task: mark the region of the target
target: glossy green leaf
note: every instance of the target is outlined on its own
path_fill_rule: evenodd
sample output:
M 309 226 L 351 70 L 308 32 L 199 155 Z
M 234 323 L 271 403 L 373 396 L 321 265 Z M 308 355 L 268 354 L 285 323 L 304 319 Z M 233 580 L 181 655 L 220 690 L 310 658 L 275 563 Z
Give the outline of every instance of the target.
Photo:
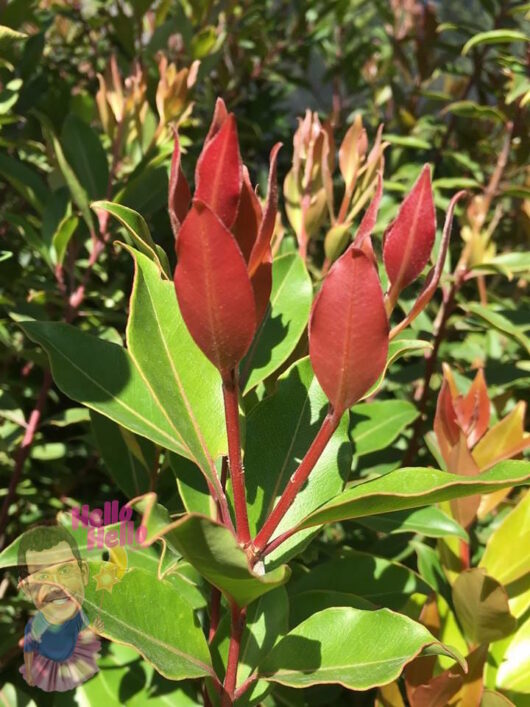
M 378 380 L 367 393 L 363 396 L 362 400 L 370 398 L 379 391 L 383 384 L 387 372 L 390 366 L 398 359 L 410 355 L 423 355 L 428 350 L 432 348 L 432 344 L 422 340 L 396 339 L 389 343 L 388 355 L 385 369 Z
M 299 340 L 307 324 L 312 300 L 312 285 L 305 264 L 298 254 L 290 252 L 278 257 L 273 261 L 272 272 L 272 288 L 269 307 L 246 356 L 242 361 L 240 370 L 245 392 L 251 389 L 278 369 L 291 354 Z
M 128 498 L 140 495 L 149 491 L 151 474 L 157 453 L 155 445 L 150 441 L 135 435 L 104 416 L 92 411 L 90 416 L 95 439 L 105 465 L 111 476 Z
M 52 238 L 53 255 L 55 263 L 62 265 L 65 257 L 68 245 L 78 226 L 80 220 L 75 216 L 66 216 L 60 223 Z
M 412 403 L 402 400 L 389 400 L 387 401 L 365 403 L 356 405 L 351 408 L 353 414 L 351 426 L 351 434 L 355 447 L 355 452 L 359 456 L 387 448 L 418 415 L 418 411 Z
M 107 191 L 108 175 L 108 167 L 106 154 L 97 135 L 90 126 L 74 114 L 69 114 L 64 122 L 61 134 L 61 143 L 66 160 L 71 167 L 89 199 L 95 199 L 103 197 Z
M 261 675 L 272 681 L 298 688 L 325 683 L 338 683 L 351 690 L 366 690 L 376 686 L 386 684 L 398 678 L 405 666 L 420 654 L 448 655 L 463 664 L 463 659 L 451 649 L 438 642 L 425 627 L 404 616 L 385 609 L 369 611 L 343 607 L 326 609 L 312 616 L 282 638 L 260 667 Z
M 489 120 L 493 120 L 503 124 L 505 117 L 501 111 L 497 108 L 483 105 L 470 100 L 462 100 L 453 102 L 448 105 L 443 109 L 442 113 L 451 113 L 460 117 L 467 118 Z
M 514 42 L 528 42 L 529 40 L 527 35 L 520 31 L 505 29 L 497 29 L 478 33 L 465 43 L 462 49 L 462 54 L 465 55 L 474 47 L 484 44 L 510 44 Z
M 320 508 L 305 519 L 298 527 L 306 528 L 328 522 L 357 518 L 393 511 L 419 507 L 451 499 L 480 493 L 484 494 L 500 489 L 527 483 L 530 478 L 530 462 L 520 461 L 505 461 L 474 477 L 462 477 L 429 468 L 407 468 L 396 470 L 376 479 L 360 483 L 347 489 L 330 502 Z
M 20 160 L 12 158 L 6 154 L 0 154 L 0 174 L 38 213 L 42 213 L 48 197 L 48 191 L 44 182 L 40 175 L 33 169 Z
M 376 604 L 364 598 L 352 593 L 337 591 L 326 589 L 312 589 L 294 594 L 294 600 L 290 608 L 289 619 L 289 624 L 291 628 L 297 625 L 308 618 L 315 613 L 331 607 L 351 607 L 366 610 L 373 610 L 377 608 Z
M 218 476 L 214 464 L 215 459 L 225 453 L 227 448 L 224 409 L 220 376 L 215 368 L 201 352 L 192 339 L 180 314 L 173 283 L 162 279 L 159 270 L 147 256 L 131 249 L 135 262 L 135 273 L 127 332 L 128 350 L 159 407 L 174 431 L 175 436 L 186 451 L 183 455 L 194 460 L 209 480 Z
M 516 627 L 516 620 L 510 613 L 507 593 L 503 586 L 493 578 L 488 576 L 483 568 L 472 568 L 461 573 L 453 584 L 453 601 L 457 617 L 466 635 L 473 644 L 487 643 L 498 640 L 512 633 Z
M 194 616 L 192 608 L 170 584 L 140 569 L 129 569 L 111 591 L 97 590 L 95 575 L 111 563 L 90 562 L 90 578 L 85 593 L 83 608 L 91 622 L 98 616 L 103 620 L 102 636 L 134 647 L 166 677 L 177 680 L 207 676 L 213 673 L 209 651 L 202 629 Z
M 89 198 L 87 192 L 80 182 L 72 167 L 69 163 L 64 153 L 63 148 L 59 140 L 52 130 L 46 127 L 44 129 L 51 143 L 60 169 L 70 192 L 73 200 L 79 209 L 90 231 L 92 231 L 94 226 L 92 217 L 89 206 Z
M 358 523 L 375 531 L 393 534 L 402 533 L 417 533 L 429 537 L 435 537 L 456 536 L 468 543 L 469 538 L 467 532 L 452 518 L 440 509 L 433 506 L 411 510 L 399 511 L 392 513 L 377 515 L 359 519 Z
M 239 547 L 233 534 L 225 527 L 206 517 L 195 515 L 187 515 L 161 531 L 160 535 L 197 569 L 206 580 L 221 590 L 225 596 L 241 606 L 246 606 L 263 594 L 285 583 L 291 574 L 288 566 L 282 566 L 263 575 L 258 575 L 250 569 L 245 552 Z
M 409 568 L 384 558 L 352 550 L 344 550 L 341 557 L 319 564 L 292 583 L 289 588 L 293 606 L 296 602 L 296 596 L 305 592 L 317 590 L 353 594 L 376 605 L 396 609 L 402 608 L 412 593 L 429 594 L 433 589 Z
M 508 318 L 497 312 L 496 312 L 485 306 L 473 302 L 465 304 L 465 309 L 472 314 L 486 322 L 490 326 L 513 339 L 523 347 L 530 354 L 530 339 L 524 333 L 521 327 L 514 325 Z
M 499 272 L 511 279 L 517 274 L 530 272 L 530 250 L 523 252 L 519 252 L 503 253 L 475 266 L 472 270 L 480 272 Z
M 291 367 L 279 380 L 276 393 L 264 400 L 252 409 L 247 420 L 245 458 L 246 483 L 249 521 L 251 534 L 256 532 L 261 526 L 309 447 L 327 412 L 328 402 L 312 370 L 308 356 Z M 294 526 L 324 502 L 332 498 L 342 489 L 351 469 L 351 446 L 347 433 L 347 418 L 346 414 L 321 456 L 305 485 L 277 529 L 275 536 Z M 278 562 L 284 559 L 313 532 L 299 534 L 282 544 L 280 548 L 269 556 L 268 562 Z
M 108 201 L 96 201 L 91 204 L 91 208 L 96 211 L 101 210 L 107 211 L 110 214 L 123 226 L 131 237 L 136 248 L 158 265 L 161 272 L 170 278 L 170 270 L 167 256 L 161 247 L 156 244 L 153 240 L 145 219 L 138 213 L 132 209 L 126 206 Z
M 158 405 L 134 361 L 123 347 L 94 337 L 68 324 L 49 322 L 26 321 L 20 324 L 30 339 L 41 345 L 49 355 L 54 379 L 59 388 L 69 397 L 106 416 L 135 433 L 144 436 L 165 448 L 170 449 L 180 454 L 185 453 L 185 449 L 179 441 L 172 427 Z

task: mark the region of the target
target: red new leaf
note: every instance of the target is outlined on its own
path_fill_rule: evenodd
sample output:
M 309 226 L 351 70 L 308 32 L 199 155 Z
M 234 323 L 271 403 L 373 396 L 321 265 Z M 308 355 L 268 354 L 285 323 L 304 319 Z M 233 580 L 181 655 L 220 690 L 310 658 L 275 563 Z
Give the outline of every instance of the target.
M 388 321 L 386 316 L 382 291 L 377 272 L 370 259 L 359 249 L 351 246 L 332 267 L 314 303 L 309 323 L 309 351 L 314 373 L 336 412 L 342 412 L 362 397 L 376 381 L 385 366 L 388 348 Z
M 383 255 L 384 264 L 390 281 L 392 290 L 398 293 L 416 279 L 428 262 L 434 243 L 436 228 L 435 214 L 429 166 L 425 165 L 419 177 L 408 196 L 404 200 L 396 218 L 386 231 L 384 242 Z
M 229 114 L 214 137 L 206 143 L 197 162 L 195 198 L 208 205 L 211 209 L 229 229 L 234 222 L 237 214 L 242 180 L 242 171 L 236 123 L 233 115 Z
M 190 205 L 191 195 L 188 183 L 182 171 L 181 167 L 180 148 L 178 134 L 175 129 L 175 140 L 170 173 L 168 201 L 168 207 L 171 224 L 175 240 L 177 238 L 180 226 L 186 215 Z
M 263 216 L 255 243 L 249 261 L 249 274 L 252 276 L 264 259 L 265 255 L 270 248 L 270 243 L 276 221 L 278 192 L 277 187 L 277 156 L 282 144 L 278 143 L 271 149 L 267 199 L 264 211 Z
M 488 429 L 490 416 L 490 403 L 486 384 L 482 368 L 477 373 L 473 382 L 466 396 L 465 397 L 459 396 L 454 402 L 455 410 L 460 424 L 467 437 L 469 448 L 472 448 Z
M 253 292 L 243 256 L 233 236 L 207 205 L 195 200 L 181 227 L 177 244 L 177 264 L 174 281 L 180 308 L 186 324 L 194 340 L 203 352 L 223 374 L 233 369 L 244 356 L 253 338 L 256 327 L 256 316 Z
M 237 241 L 240 247 L 246 262 L 248 263 L 251 251 L 255 243 L 262 218 L 262 210 L 258 198 L 254 192 L 251 185 L 247 168 L 243 165 L 243 178 L 240 198 L 237 216 L 231 230 Z

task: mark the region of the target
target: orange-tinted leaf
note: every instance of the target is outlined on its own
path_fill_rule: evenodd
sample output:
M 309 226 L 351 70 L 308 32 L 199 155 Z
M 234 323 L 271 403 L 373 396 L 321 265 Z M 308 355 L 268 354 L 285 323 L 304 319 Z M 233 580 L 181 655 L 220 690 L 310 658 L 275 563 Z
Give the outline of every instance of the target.
M 385 311 L 382 291 L 378 275 L 370 259 L 358 248 L 351 246 L 331 268 L 314 303 L 309 323 L 309 353 L 316 377 L 335 410 L 342 411 L 350 407 L 375 383 L 385 366 L 388 348 L 388 322 Z
M 358 170 L 361 159 L 367 151 L 367 143 L 366 132 L 363 128 L 361 115 L 357 114 L 356 118 L 347 131 L 341 144 L 339 151 L 339 165 L 340 171 L 346 185 L 350 185 Z
M 181 227 L 177 244 L 177 266 L 175 272 L 175 286 L 182 315 L 193 338 L 203 352 L 222 373 L 235 367 L 245 354 L 256 330 L 256 319 L 254 297 L 244 258 L 233 236 L 206 204 L 195 200 Z
M 443 458 L 447 464 L 450 457 L 452 447 L 457 444 L 459 439 L 460 429 L 457 422 L 456 413 L 454 409 L 450 386 L 447 375 L 444 375 L 444 379 L 438 396 L 435 416 L 434 421 L 434 429 Z
M 428 262 L 433 247 L 436 228 L 435 214 L 429 166 L 425 165 L 419 177 L 408 196 L 404 200 L 396 218 L 386 231 L 384 242 L 383 257 L 386 270 L 393 290 L 398 293 L 418 277 Z
M 177 238 L 180 226 L 186 215 L 190 205 L 191 195 L 188 183 L 181 168 L 181 161 L 179 140 L 177 131 L 175 129 L 175 136 L 174 149 L 172 159 L 169 184 L 168 207 L 171 224 L 175 240 Z
M 196 183 L 195 198 L 206 204 L 229 229 L 234 222 L 237 214 L 242 180 L 242 169 L 240 156 L 236 123 L 233 115 L 229 114 L 220 128 L 211 140 L 206 142 L 197 163 L 195 179 Z
M 524 425 L 526 406 L 524 402 L 519 402 L 509 414 L 486 433 L 473 449 L 473 456 L 481 471 L 489 468 L 501 460 L 510 458 L 520 453 L 530 445 L 530 434 L 525 434 Z
M 282 143 L 278 143 L 271 149 L 267 199 L 265 205 L 263 216 L 255 243 L 249 261 L 249 273 L 251 278 L 263 260 L 267 251 L 270 251 L 270 244 L 276 220 L 278 195 L 277 180 L 277 156 Z
M 247 168 L 243 165 L 243 177 L 241 193 L 236 219 L 231 229 L 240 247 L 247 264 L 257 238 L 259 227 L 262 220 L 262 210 L 258 198 L 252 188 Z
M 490 403 L 487 388 L 482 368 L 477 373 L 473 382 L 466 396 L 458 396 L 454 401 L 454 405 L 457 417 L 462 428 L 468 440 L 468 445 L 471 449 L 488 429 L 490 414 Z

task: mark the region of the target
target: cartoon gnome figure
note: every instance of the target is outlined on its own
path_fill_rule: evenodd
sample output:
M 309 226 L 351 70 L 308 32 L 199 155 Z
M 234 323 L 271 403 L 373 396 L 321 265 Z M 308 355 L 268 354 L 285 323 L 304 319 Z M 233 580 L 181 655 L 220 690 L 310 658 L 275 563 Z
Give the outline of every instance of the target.
M 70 690 L 86 681 L 98 672 L 97 660 L 101 646 L 100 641 L 89 627 L 89 622 L 82 609 L 89 573 L 88 564 L 82 560 L 76 541 L 66 529 L 58 526 L 41 526 L 32 529 L 22 537 L 18 550 L 18 562 L 20 570 L 20 587 L 35 606 L 38 612 L 26 623 L 24 639 L 24 665 L 19 669 L 27 683 L 48 692 L 62 692 Z M 99 616 L 93 624 L 94 630 L 100 631 L 104 628 Z

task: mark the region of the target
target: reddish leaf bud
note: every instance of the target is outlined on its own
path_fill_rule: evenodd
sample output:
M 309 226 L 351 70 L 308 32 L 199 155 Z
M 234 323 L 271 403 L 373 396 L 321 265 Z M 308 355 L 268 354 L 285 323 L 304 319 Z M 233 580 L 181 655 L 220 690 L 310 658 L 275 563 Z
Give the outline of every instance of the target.
M 200 200 L 208 206 L 229 229 L 234 222 L 237 214 L 242 182 L 242 168 L 238 142 L 237 129 L 234 116 L 229 114 L 216 134 L 206 143 L 198 160 L 195 179 L 196 183 L 195 198 Z
M 251 184 L 247 169 L 241 163 L 234 116 L 227 113 L 223 102 L 218 100 L 211 127 L 196 168 L 196 189 L 191 209 L 187 214 L 189 191 L 180 167 L 180 154 L 176 138 L 170 182 L 169 209 L 172 226 L 176 236 L 177 264 L 175 272 L 175 287 L 183 317 L 194 340 L 204 353 L 224 375 L 236 366 L 245 354 L 268 305 L 272 284 L 272 258 L 270 241 L 273 234 L 277 211 L 276 165 L 279 144 L 272 149 L 267 198 L 263 209 Z
M 234 368 L 246 353 L 254 335 L 256 327 L 256 315 L 254 297 L 244 258 L 232 234 L 207 205 L 196 200 L 181 227 L 177 244 L 177 264 L 174 281 L 181 312 L 192 337 L 203 352 L 221 372 L 225 373 Z
M 336 412 L 341 413 L 362 397 L 378 379 L 385 367 L 388 349 L 388 324 L 380 281 L 371 259 L 361 250 L 352 245 L 332 266 L 313 305 L 309 326 L 309 351 L 314 372 L 322 388 Z
M 396 218 L 388 228 L 385 234 L 383 252 L 383 258 L 393 294 L 390 298 L 394 303 L 401 291 L 417 278 L 428 262 L 434 243 L 436 228 L 436 221 L 429 166 L 425 165 L 418 179 L 410 192 L 403 202 Z

